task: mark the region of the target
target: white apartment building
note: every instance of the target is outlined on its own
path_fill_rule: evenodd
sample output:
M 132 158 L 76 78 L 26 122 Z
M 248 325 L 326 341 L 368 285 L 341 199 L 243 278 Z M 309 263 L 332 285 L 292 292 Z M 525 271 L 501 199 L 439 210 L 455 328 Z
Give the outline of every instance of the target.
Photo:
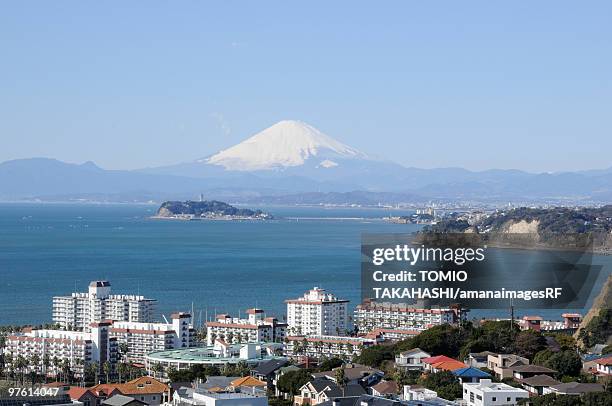
M 463 399 L 468 406 L 475 406 L 516 405 L 520 399 L 529 398 L 528 391 L 502 383 L 494 383 L 489 379 L 481 379 L 480 382 L 472 383 L 462 383 L 463 395 Z
M 110 336 L 116 339 L 118 345 L 123 343 L 127 345 L 127 352 L 126 357 L 128 361 L 144 364 L 146 355 L 152 352 L 191 347 L 196 346 L 196 332 L 191 323 L 191 315 L 187 313 L 176 313 L 172 315 L 172 323 L 146 323 L 122 321 L 114 322 L 110 329 Z
M 156 300 L 136 295 L 111 295 L 111 286 L 109 281 L 94 281 L 89 284 L 88 293 L 73 293 L 69 296 L 57 296 L 53 298 L 53 321 L 68 330 L 79 330 L 88 331 L 91 323 L 107 320 L 141 322 L 150 322 L 154 321 Z
M 447 324 L 457 324 L 459 321 L 459 312 L 455 309 L 432 309 L 416 308 L 406 304 L 393 304 L 386 302 L 379 303 L 368 300 L 357 306 L 354 315 L 354 322 L 360 333 L 365 333 L 379 329 L 412 330 L 424 330 L 436 325 Z
M 215 321 L 207 322 L 207 344 L 212 346 L 216 339 L 221 339 L 230 344 L 239 343 L 280 342 L 286 338 L 287 323 L 280 323 L 275 317 L 266 317 L 263 309 L 251 308 L 246 311 L 248 317 L 246 319 L 238 318 L 233 318 L 227 314 L 223 314 L 217 315 Z
M 5 354 L 13 360 L 22 357 L 28 361 L 28 370 L 48 375 L 54 375 L 61 367 L 53 361 L 57 359 L 61 364 L 67 360 L 76 377 L 82 376 L 85 366 L 93 362 L 98 362 L 101 372 L 104 363 L 108 360 L 113 370 L 117 360 L 117 341 L 109 336 L 110 322 L 102 322 L 100 323 L 92 323 L 88 332 L 84 332 L 42 329 L 43 330 L 27 330 L 23 332 L 7 336 Z M 34 363 L 37 356 L 38 362 Z
M 330 357 L 348 358 L 348 359 L 361 354 L 362 350 L 370 346 L 378 344 L 376 340 L 359 337 L 335 336 L 288 336 L 286 343 L 286 354 L 291 357 L 306 356 L 317 358 Z
M 287 321 L 289 333 L 293 335 L 314 336 L 319 336 L 344 335 L 346 331 L 348 323 L 348 313 L 347 315 L 348 300 L 342 300 L 320 288 L 314 287 L 301 297 L 296 299 L 286 300 L 287 306 Z

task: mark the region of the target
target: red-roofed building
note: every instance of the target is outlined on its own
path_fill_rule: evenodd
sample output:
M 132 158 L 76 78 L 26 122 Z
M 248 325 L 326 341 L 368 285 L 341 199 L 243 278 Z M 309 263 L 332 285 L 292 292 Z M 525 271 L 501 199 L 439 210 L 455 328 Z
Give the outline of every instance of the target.
M 612 356 L 604 358 L 603 358 L 596 360 L 596 370 L 598 374 L 608 375 L 612 375 Z

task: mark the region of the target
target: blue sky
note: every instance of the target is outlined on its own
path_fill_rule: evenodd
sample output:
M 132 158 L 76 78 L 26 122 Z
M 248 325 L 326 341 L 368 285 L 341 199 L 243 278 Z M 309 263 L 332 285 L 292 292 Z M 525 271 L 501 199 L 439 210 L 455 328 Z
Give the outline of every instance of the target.
M 52 157 L 70 162 L 94 161 L 105 168 L 128 169 L 194 160 L 234 144 L 281 119 L 299 119 L 356 148 L 414 167 L 515 168 L 538 172 L 612 167 L 612 6 L 610 2 L 529 1 L 505 2 L 301 2 L 166 2 L 16 2 L 2 2 L 0 18 L 0 161 L 37 156 Z

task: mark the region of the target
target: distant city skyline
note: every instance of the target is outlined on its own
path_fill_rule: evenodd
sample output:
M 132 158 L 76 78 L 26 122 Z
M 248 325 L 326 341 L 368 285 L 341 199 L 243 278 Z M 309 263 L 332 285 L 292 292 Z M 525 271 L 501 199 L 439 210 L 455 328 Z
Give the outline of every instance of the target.
M 280 2 L 256 3 L 87 3 L 70 1 L 38 3 L 5 3 L 0 18 L 0 142 L 0 161 L 34 157 L 48 157 L 75 163 L 93 161 L 105 169 L 132 169 L 169 165 L 205 157 L 236 144 L 282 119 L 304 120 L 330 136 L 361 151 L 414 168 L 460 167 L 472 170 L 517 169 L 533 172 L 571 171 L 612 167 L 612 118 L 612 27 L 609 23 L 612 7 L 608 2 L 577 3 L 544 1 L 505 4 L 485 2 L 444 4 L 392 2 L 381 5 L 365 5 L 353 2 L 290 4 Z

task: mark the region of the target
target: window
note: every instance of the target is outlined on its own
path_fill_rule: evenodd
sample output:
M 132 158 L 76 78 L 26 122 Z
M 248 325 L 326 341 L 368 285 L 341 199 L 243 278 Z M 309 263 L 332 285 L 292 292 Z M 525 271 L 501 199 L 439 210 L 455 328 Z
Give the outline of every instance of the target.
M 496 397 L 492 397 L 492 401 L 495 402 L 496 401 Z
M 510 402 L 511 400 L 511 398 L 509 397 L 507 397 L 507 402 Z

